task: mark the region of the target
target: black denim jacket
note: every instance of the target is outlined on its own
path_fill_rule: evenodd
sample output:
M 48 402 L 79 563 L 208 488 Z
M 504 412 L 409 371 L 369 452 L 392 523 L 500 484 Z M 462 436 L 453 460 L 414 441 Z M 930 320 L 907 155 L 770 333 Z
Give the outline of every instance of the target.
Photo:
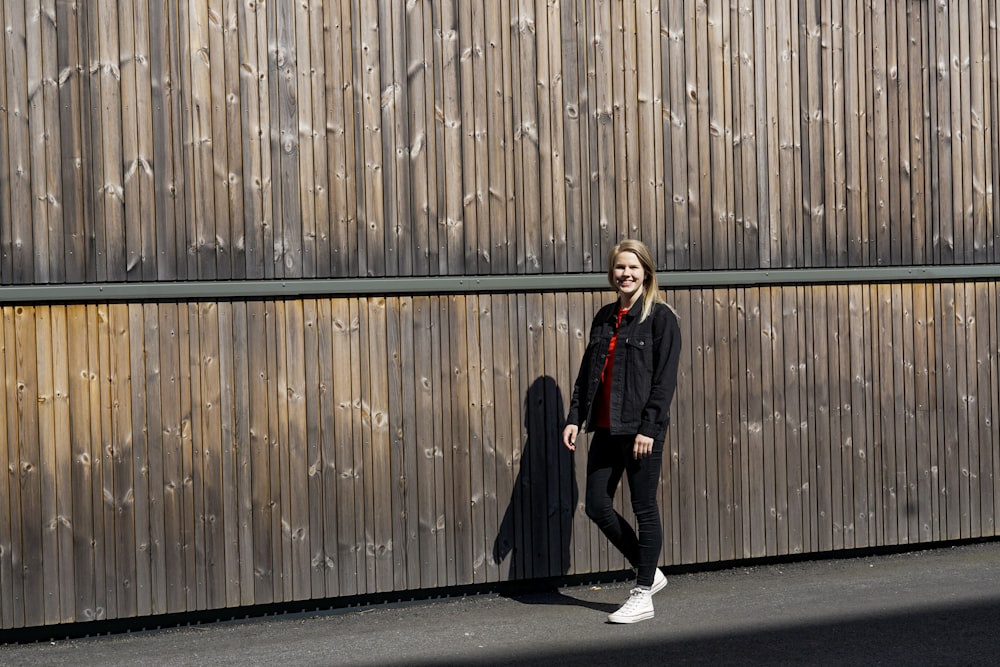
M 642 434 L 658 442 L 664 440 L 670 419 L 669 410 L 676 387 L 681 341 L 678 321 L 673 311 L 663 303 L 655 304 L 646 321 L 639 322 L 643 306 L 641 298 L 630 309 L 620 324 L 611 378 L 610 407 L 610 431 L 612 435 Z M 601 307 L 593 320 L 589 340 L 574 387 L 567 420 L 568 424 L 586 425 L 592 431 L 591 412 L 617 319 L 618 301 Z

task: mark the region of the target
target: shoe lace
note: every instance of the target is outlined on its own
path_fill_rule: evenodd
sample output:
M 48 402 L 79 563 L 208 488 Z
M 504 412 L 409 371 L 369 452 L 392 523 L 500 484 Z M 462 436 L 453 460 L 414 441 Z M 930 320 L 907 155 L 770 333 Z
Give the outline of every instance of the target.
M 630 595 L 620 610 L 622 612 L 628 612 L 645 605 L 646 599 L 649 595 L 649 592 L 638 588 L 634 588 L 630 590 Z

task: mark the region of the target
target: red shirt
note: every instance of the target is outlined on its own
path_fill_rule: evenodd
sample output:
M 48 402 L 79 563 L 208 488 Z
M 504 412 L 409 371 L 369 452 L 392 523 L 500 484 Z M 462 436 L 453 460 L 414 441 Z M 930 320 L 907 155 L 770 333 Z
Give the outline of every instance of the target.
M 602 372 L 601 379 L 594 401 L 593 415 L 595 420 L 594 427 L 601 429 L 610 429 L 610 409 L 611 381 L 618 331 L 623 316 L 629 311 L 628 307 L 619 309 L 615 327 L 615 331 L 610 341 L 606 358 Z

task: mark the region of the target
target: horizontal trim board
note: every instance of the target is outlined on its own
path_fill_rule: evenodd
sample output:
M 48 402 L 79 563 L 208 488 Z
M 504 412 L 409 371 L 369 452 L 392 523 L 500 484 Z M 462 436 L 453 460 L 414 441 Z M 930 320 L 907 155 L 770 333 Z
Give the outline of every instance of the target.
M 153 282 L 12 286 L 0 287 L 0 304 L 23 303 L 41 304 L 50 303 L 168 300 L 282 299 L 315 296 L 540 292 L 590 290 L 608 287 L 604 273 L 580 273 L 458 277 L 413 277 Z M 668 289 L 692 289 L 718 287 L 751 287 L 817 284 L 864 284 L 894 282 L 976 281 L 1000 279 L 1000 263 L 954 266 L 773 269 L 659 272 L 658 277 L 661 287 Z

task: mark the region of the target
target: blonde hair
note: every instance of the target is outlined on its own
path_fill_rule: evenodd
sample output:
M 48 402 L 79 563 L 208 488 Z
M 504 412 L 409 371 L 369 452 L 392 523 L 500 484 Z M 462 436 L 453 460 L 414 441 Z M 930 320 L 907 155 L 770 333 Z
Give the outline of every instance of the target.
M 614 269 L 616 260 L 619 254 L 626 252 L 633 253 L 638 259 L 643 269 L 644 275 L 642 290 L 643 305 L 640 322 L 646 319 L 656 303 L 666 303 L 659 289 L 654 262 L 650 251 L 646 245 L 640 241 L 632 239 L 624 239 L 610 250 L 608 261 L 608 280 L 612 289 L 617 291 L 617 285 L 614 278 Z

